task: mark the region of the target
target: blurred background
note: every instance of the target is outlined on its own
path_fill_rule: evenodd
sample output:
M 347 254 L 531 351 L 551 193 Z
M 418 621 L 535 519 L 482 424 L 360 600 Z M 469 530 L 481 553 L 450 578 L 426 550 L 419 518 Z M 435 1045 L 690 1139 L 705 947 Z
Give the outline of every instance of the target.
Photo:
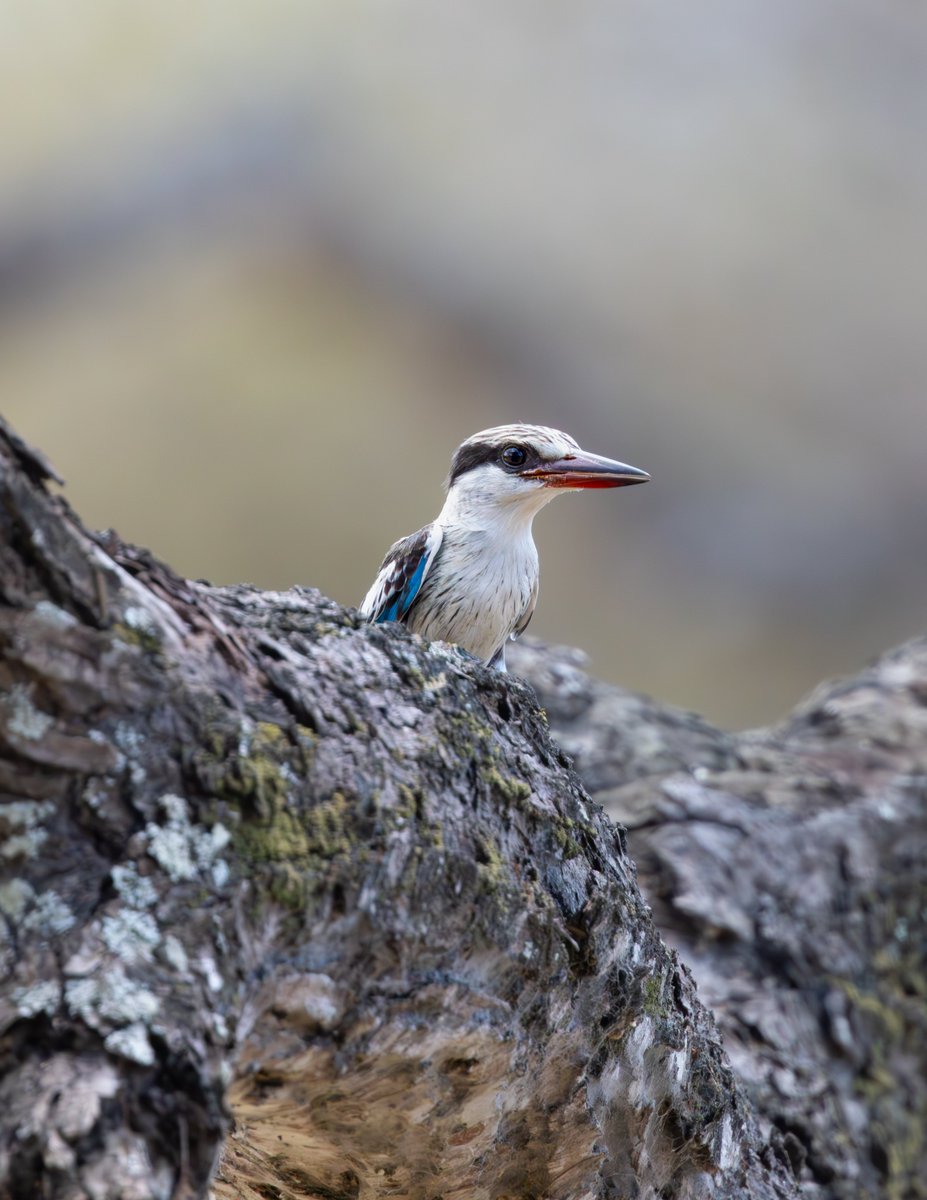
M 870 656 L 923 629 L 927 591 L 927 9 L 895 0 L 523 0 L 436 5 L 425 0 L 125 4 L 124 0 L 5 0 L 0 41 L 0 407 L 22 435 L 49 453 L 84 521 L 149 546 L 181 573 L 223 582 L 316 586 L 344 603 L 359 603 L 389 543 L 435 516 L 451 452 L 464 437 L 486 426 L 521 419 L 565 428 L 587 448 L 649 469 L 652 485 L 561 500 L 537 520 L 543 589 L 531 633 L 584 647 L 595 673 L 740 727 L 775 719 L 822 677 L 855 670 Z

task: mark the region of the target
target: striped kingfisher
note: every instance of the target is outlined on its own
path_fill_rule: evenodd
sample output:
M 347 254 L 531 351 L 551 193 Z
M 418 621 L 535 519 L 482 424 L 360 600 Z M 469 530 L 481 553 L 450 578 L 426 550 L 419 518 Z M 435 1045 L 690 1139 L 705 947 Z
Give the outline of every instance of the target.
M 464 441 L 453 456 L 443 509 L 431 524 L 393 544 L 359 610 L 373 623 L 398 621 L 425 638 L 453 643 L 504 672 L 506 642 L 522 633 L 531 619 L 538 595 L 539 565 L 531 527 L 536 513 L 561 491 L 627 486 L 649 480 L 647 471 L 583 451 L 571 437 L 555 429 L 525 424 L 510 424 L 482 431 Z

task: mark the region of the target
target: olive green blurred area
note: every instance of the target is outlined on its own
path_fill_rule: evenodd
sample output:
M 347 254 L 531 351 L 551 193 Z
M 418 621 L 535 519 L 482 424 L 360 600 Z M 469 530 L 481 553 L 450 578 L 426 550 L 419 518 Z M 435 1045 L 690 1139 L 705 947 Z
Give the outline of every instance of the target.
M 357 604 L 390 543 L 435 516 L 451 452 L 464 437 L 488 425 L 525 419 L 564 428 L 589 449 L 650 470 L 647 487 L 561 498 L 537 519 L 543 586 L 531 633 L 585 648 L 595 673 L 740 727 L 776 718 L 819 678 L 854 670 L 872 654 L 923 629 L 927 588 L 927 9 L 883 0 L 589 0 L 439 5 L 420 0 L 314 4 L 242 0 L 230 6 L 83 0 L 67 5 L 6 0 L 0 44 L 0 385 L 4 415 L 67 476 L 67 496 L 88 523 L 149 546 L 185 575 L 283 588 L 297 582 Z

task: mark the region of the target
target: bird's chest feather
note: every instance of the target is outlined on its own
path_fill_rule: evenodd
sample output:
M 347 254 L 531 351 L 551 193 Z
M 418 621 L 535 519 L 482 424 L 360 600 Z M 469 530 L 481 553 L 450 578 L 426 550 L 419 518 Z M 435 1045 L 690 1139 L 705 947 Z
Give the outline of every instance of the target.
M 508 637 L 530 604 L 538 574 L 537 552 L 531 537 L 500 539 L 478 530 L 463 534 L 446 531 L 440 555 L 424 586 L 410 625 L 425 637 L 453 642 L 484 659 L 490 658 Z

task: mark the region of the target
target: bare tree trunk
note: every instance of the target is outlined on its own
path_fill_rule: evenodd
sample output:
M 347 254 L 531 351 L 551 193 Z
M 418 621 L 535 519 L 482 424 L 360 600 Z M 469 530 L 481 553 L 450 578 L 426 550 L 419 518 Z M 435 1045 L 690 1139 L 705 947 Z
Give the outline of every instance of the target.
M 198 1196 L 304 1198 L 763 1197 L 793 1196 L 803 1140 L 824 1163 L 831 1126 L 813 1122 L 798 1088 L 782 1120 L 766 1101 L 788 1072 L 851 1058 L 856 1009 L 882 1019 L 843 989 L 847 1007 L 820 998 L 833 1024 L 814 1030 L 815 998 L 786 996 L 785 975 L 760 973 L 772 936 L 802 944 L 799 903 L 750 932 L 735 914 L 762 909 L 762 878 L 750 875 L 751 899 L 741 901 L 739 859 L 689 856 L 682 842 L 701 835 L 685 788 L 705 797 L 704 821 L 721 801 L 768 811 L 757 835 L 785 856 L 787 819 L 812 820 L 779 795 L 806 769 L 822 814 L 899 775 L 891 747 L 850 771 L 841 755 L 795 760 L 810 714 L 770 739 L 732 739 L 661 709 L 642 710 L 633 745 L 595 725 L 593 714 L 610 696 L 559 659 L 534 652 L 532 663 L 554 723 L 575 741 L 590 784 L 654 827 L 641 843 L 649 886 L 672 937 L 685 944 L 731 1030 L 742 976 L 747 1030 L 730 1048 L 761 1112 L 755 1119 L 686 969 L 658 937 L 624 846 L 624 836 L 591 801 L 548 732 L 531 687 L 390 627 L 370 627 L 312 590 L 273 594 L 187 582 L 113 536 L 90 536 L 45 485 L 48 465 L 5 430 L 0 435 L 0 923 L 1 933 L 0 1196 L 101 1199 Z M 898 832 L 916 791 L 897 782 Z M 923 1088 L 922 1077 L 898 1084 L 904 1098 Z M 871 939 L 884 917 L 873 891 Z M 890 862 L 872 859 L 871 888 Z M 859 1179 L 882 1169 L 874 1150 Z M 687 869 L 705 877 L 673 891 Z

